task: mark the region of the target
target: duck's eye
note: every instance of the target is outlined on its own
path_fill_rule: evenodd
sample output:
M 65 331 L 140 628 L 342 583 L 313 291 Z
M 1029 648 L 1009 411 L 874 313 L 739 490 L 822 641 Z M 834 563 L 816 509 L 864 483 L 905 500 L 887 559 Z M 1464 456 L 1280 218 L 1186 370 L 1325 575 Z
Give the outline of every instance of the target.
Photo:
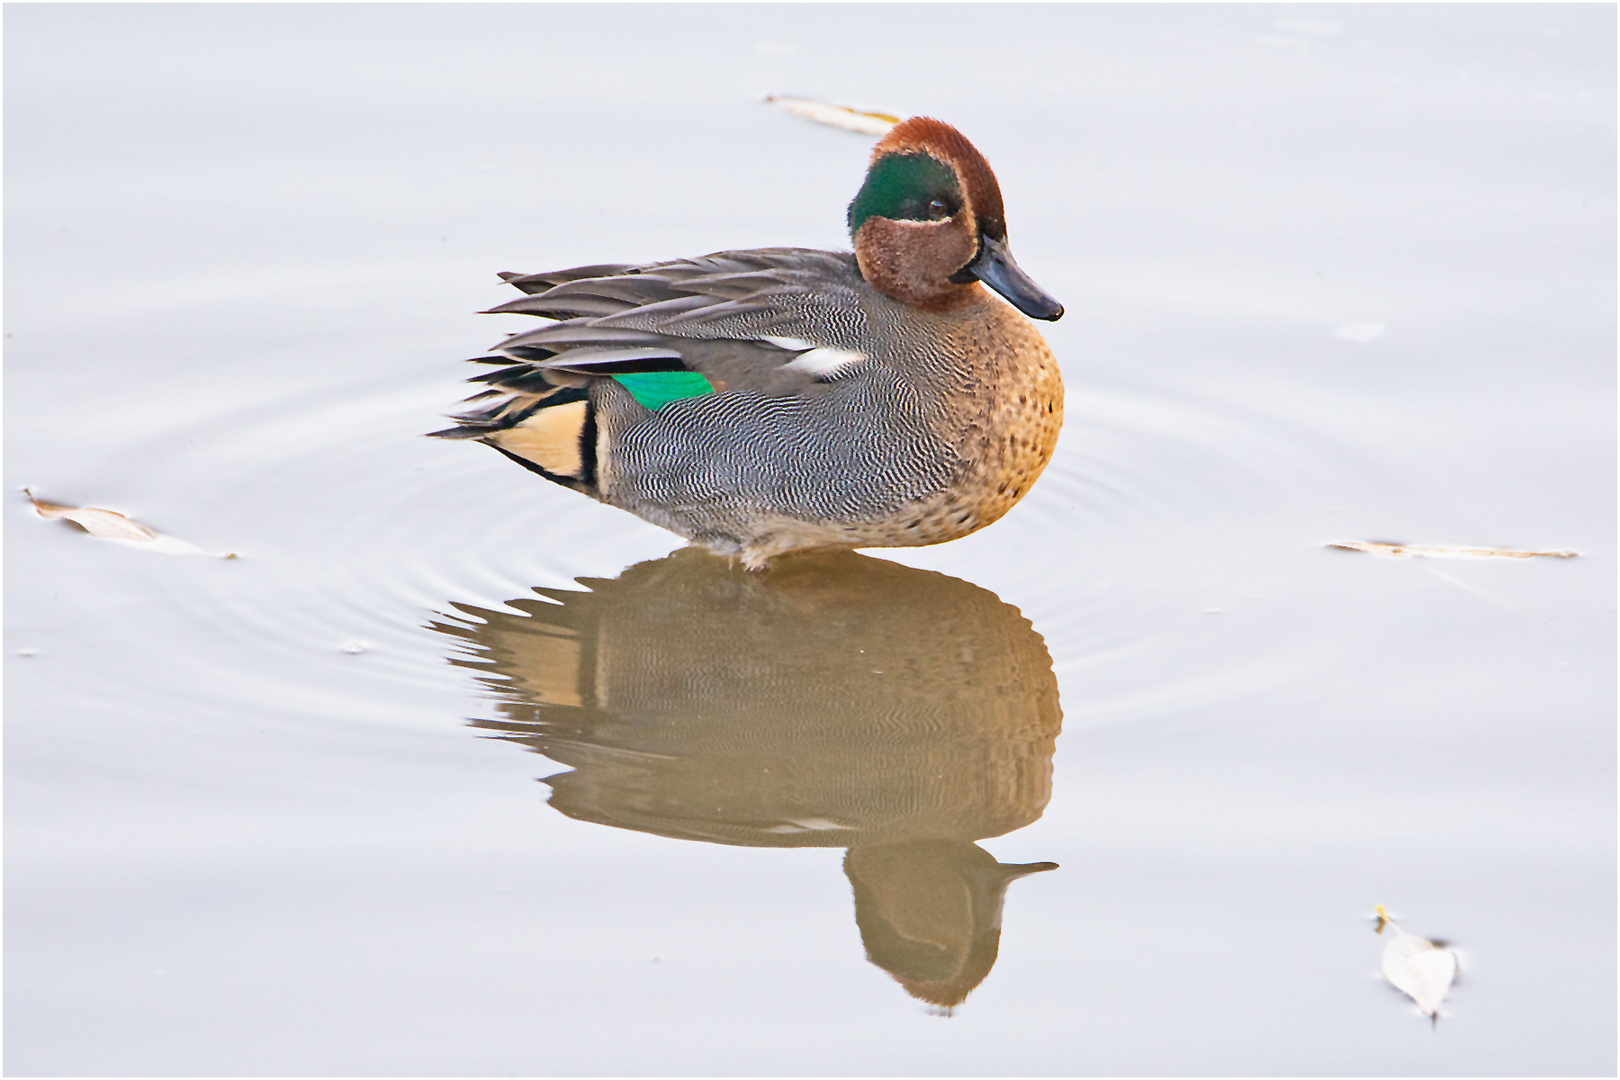
M 929 216 L 936 219 L 949 216 L 949 209 L 943 200 L 936 198 L 930 201 L 927 208 Z

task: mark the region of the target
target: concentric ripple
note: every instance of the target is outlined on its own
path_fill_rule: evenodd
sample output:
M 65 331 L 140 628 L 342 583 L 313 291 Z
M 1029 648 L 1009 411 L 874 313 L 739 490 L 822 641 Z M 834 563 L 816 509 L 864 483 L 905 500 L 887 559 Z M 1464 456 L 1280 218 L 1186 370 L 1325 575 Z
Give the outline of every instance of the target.
M 665 555 L 682 541 L 626 514 L 544 483 L 478 446 L 424 438 L 461 391 L 448 364 L 444 373 L 306 388 L 252 406 L 192 417 L 131 447 L 117 459 L 119 473 L 159 479 L 171 498 L 156 526 L 208 549 L 239 553 L 232 563 L 187 576 L 187 589 L 164 588 L 176 613 L 194 624 L 204 653 L 215 643 L 239 642 L 257 656 L 258 693 L 282 693 L 289 678 L 349 696 L 375 693 L 378 678 L 400 689 L 457 685 L 425 623 L 454 604 L 497 606 L 539 587 L 570 588 L 576 577 L 612 578 L 629 565 Z M 1278 609 L 1261 594 L 1277 581 L 1277 564 L 1319 548 L 1309 512 L 1290 535 L 1253 536 L 1250 521 L 1279 519 L 1274 505 L 1325 488 L 1348 449 L 1314 432 L 1315 444 L 1301 439 L 1298 420 L 1271 421 L 1249 401 L 1247 416 L 1216 401 L 1078 386 L 1071 392 L 1065 437 L 1058 456 L 1029 497 L 1009 517 L 970 540 L 939 548 L 874 552 L 911 565 L 936 568 L 995 591 L 1021 608 L 1048 642 L 1060 675 L 1079 679 L 1070 708 L 1085 702 L 1120 718 L 1300 676 L 1301 657 L 1268 649 L 1258 662 L 1251 641 Z M 359 683 L 300 666 L 323 660 L 365 671 Z M 1223 561 L 1223 591 L 1209 594 L 1209 560 Z

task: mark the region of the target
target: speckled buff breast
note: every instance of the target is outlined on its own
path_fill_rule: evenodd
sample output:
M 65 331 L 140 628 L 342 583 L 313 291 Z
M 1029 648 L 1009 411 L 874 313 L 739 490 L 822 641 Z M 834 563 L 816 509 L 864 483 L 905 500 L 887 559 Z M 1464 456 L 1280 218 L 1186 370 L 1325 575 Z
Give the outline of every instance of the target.
M 1051 457 L 1061 427 L 1063 395 L 1058 364 L 1028 317 L 1055 321 L 1063 308 L 1020 270 L 1009 251 L 1000 190 L 987 162 L 959 132 L 935 119 L 915 118 L 895 126 L 876 147 L 864 184 L 848 208 L 854 254 L 791 248 L 755 249 L 647 265 L 598 265 L 551 273 L 501 276 L 525 295 L 492 311 L 540 316 L 548 325 L 510 337 L 481 362 L 497 368 L 475 380 L 488 386 L 440 437 L 481 440 L 539 475 L 647 519 L 757 570 L 777 555 L 800 549 L 927 545 L 957 538 L 997 520 L 1028 491 Z

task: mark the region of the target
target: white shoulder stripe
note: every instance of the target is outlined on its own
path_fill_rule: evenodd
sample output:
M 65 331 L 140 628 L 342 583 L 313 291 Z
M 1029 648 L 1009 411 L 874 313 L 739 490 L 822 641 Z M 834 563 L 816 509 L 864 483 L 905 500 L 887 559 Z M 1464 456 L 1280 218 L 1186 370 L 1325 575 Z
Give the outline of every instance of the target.
M 808 350 L 783 367 L 783 370 L 802 371 L 815 376 L 827 376 L 851 364 L 858 363 L 867 359 L 866 355 L 856 350 L 848 350 L 829 347 L 819 347 Z

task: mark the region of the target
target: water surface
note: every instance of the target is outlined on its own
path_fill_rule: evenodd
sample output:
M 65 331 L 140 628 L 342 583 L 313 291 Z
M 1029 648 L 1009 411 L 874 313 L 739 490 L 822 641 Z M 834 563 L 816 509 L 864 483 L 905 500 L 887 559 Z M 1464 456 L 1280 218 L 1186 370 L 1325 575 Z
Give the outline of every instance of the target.
M 1612 7 L 71 7 L 6 11 L 6 1062 L 10 1073 L 1613 1073 L 1615 1064 L 1615 27 Z M 506 298 L 493 274 L 785 243 L 837 247 L 870 140 L 801 123 L 758 102 L 771 90 L 942 116 L 974 139 L 999 172 L 1019 262 L 1069 309 L 1047 333 L 1069 388 L 1064 440 L 1034 492 L 996 526 L 944 547 L 800 559 L 760 579 L 619 512 L 543 483 L 483 447 L 422 439 L 462 394 L 463 364 L 522 321 L 471 314 Z M 1462 954 L 1463 974 L 1434 1029 L 1379 978 L 1373 904 Z M 229 559 L 155 555 L 36 518 L 20 490 L 118 511 Z M 1326 548 L 1346 539 L 1580 551 L 1572 559 L 1388 560 Z

